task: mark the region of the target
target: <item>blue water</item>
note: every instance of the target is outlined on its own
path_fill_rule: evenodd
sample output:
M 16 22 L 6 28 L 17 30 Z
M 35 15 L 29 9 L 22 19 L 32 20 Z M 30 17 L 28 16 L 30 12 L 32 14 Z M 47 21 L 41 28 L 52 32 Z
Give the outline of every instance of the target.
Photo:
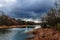
M 32 34 L 28 34 L 24 31 L 27 29 L 23 28 L 21 29 L 24 29 L 19 31 L 12 37 L 15 37 L 11 39 L 14 40 L 27 40 L 25 39 L 31 35 Z M 27 31 L 29 31 L 33 28 L 28 28 Z
M 31 34 L 27 34 L 25 30 L 26 30 L 26 28 L 14 28 L 6 30 L 10 32 L 4 33 L 0 33 L 0 40 L 26 40 L 26 38 L 31 36 Z M 28 28 L 27 27 L 27 32 L 33 29 L 34 28 Z

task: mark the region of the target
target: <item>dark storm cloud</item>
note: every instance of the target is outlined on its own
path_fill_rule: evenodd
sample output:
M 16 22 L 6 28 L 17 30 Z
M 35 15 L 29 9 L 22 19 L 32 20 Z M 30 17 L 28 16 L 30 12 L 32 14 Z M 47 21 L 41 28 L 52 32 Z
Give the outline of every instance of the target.
M 29 9 L 27 10 L 23 9 L 25 10 L 19 9 L 15 9 L 12 11 L 15 15 L 17 17 L 27 17 L 28 18 L 33 17 L 37 17 L 41 15 L 45 12 L 47 12 L 48 8 L 46 9 L 42 9 L 30 10 Z
M 7 3 L 3 5 L 7 5 L 2 7 L 1 6 L 1 10 L 5 10 L 3 11 L 8 13 L 7 14 L 13 17 L 19 18 L 20 16 L 21 18 L 24 17 L 28 18 L 33 17 L 37 17 L 41 15 L 45 12 L 47 12 L 50 8 L 54 7 L 54 0 L 15 0 L 15 2 L 13 1 L 12 3 L 12 0 L 9 4 Z M 2 0 L 2 2 L 3 2 L 3 1 Z M 8 1 L 7 0 L 7 2 L 8 2 Z

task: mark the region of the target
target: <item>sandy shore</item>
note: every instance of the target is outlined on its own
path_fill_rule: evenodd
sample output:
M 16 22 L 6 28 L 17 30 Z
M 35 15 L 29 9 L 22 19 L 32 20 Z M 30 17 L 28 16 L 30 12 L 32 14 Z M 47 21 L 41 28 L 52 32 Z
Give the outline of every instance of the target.
M 27 26 L 28 25 L 16 25 L 12 26 L 0 26 L 0 28 L 23 28 Z

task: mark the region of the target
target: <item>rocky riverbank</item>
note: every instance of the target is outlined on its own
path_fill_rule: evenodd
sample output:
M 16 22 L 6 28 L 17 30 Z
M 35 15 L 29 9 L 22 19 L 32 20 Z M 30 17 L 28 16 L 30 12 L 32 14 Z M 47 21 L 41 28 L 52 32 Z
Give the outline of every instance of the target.
M 33 37 L 27 39 L 30 40 L 60 40 L 60 33 L 57 31 L 50 28 L 41 28 L 39 29 L 38 29 L 28 32 L 29 34 L 33 34 Z

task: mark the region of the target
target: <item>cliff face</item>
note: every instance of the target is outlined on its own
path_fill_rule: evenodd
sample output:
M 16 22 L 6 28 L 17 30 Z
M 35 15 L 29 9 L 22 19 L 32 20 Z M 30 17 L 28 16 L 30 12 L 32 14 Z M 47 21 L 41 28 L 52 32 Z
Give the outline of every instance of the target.
M 28 38 L 28 40 L 60 40 L 60 33 L 54 30 L 49 28 L 50 29 L 46 28 L 40 28 L 42 29 L 38 29 L 30 32 L 28 32 L 34 35 L 32 38 Z

